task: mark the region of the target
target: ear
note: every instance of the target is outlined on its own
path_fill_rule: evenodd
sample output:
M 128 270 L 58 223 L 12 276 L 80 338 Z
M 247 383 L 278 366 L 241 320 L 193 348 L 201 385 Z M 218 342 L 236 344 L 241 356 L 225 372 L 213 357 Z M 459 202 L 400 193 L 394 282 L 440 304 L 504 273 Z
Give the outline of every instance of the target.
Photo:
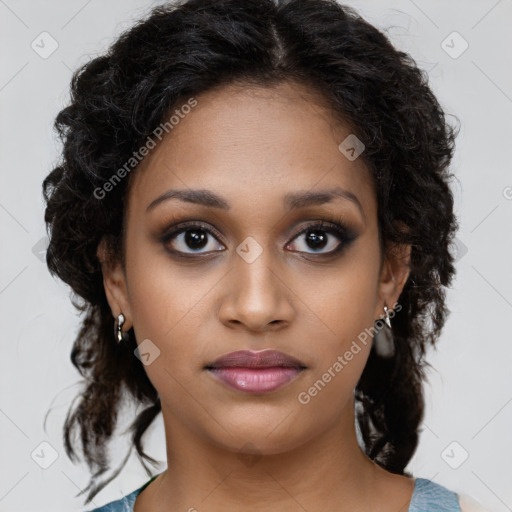
M 124 331 L 129 330 L 132 326 L 132 317 L 126 279 L 121 263 L 112 257 L 112 252 L 108 247 L 106 239 L 102 238 L 97 248 L 97 256 L 101 264 L 105 292 L 113 317 L 116 319 L 121 312 L 125 318 Z
M 391 312 L 397 302 L 410 273 L 410 261 L 411 245 L 407 244 L 392 244 L 388 250 L 383 263 L 378 289 L 379 297 L 375 319 L 383 318 L 384 308 L 385 304 Z

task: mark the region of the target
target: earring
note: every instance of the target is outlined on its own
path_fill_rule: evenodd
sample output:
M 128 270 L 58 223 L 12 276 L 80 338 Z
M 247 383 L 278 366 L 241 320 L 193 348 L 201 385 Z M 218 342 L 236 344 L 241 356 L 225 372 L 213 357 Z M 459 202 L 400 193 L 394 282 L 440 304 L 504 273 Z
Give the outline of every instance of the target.
M 115 325 L 114 330 L 115 337 L 117 341 L 118 344 L 122 342 L 125 338 L 124 334 L 122 331 L 122 327 L 125 323 L 125 319 L 124 314 L 120 313 L 117 318 L 117 325 Z
M 381 320 L 376 321 L 382 323 L 382 327 L 377 327 L 374 337 L 374 348 L 377 355 L 382 358 L 392 358 L 395 352 L 394 340 L 388 308 L 384 305 L 385 318 L 383 324 Z

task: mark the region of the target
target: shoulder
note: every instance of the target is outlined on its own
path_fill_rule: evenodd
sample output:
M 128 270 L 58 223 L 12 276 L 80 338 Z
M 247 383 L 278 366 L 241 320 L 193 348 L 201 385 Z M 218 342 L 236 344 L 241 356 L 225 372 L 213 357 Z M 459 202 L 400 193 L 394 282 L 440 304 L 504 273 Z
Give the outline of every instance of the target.
M 133 509 L 136 497 L 142 489 L 138 489 L 118 500 L 110 502 L 98 508 L 96 508 L 88 512 L 133 512 Z
M 156 479 L 160 475 L 154 475 L 150 480 L 145 483 L 140 487 L 129 494 L 125 496 L 118 500 L 110 502 L 98 508 L 96 508 L 88 512 L 133 512 L 135 502 L 137 497 L 150 483 Z
M 435 510 L 446 512 L 461 512 L 459 504 L 458 495 L 454 492 L 441 485 L 429 480 L 421 478 L 416 478 L 414 492 L 411 500 L 408 512 L 427 512 Z
M 417 478 L 415 484 L 415 489 L 413 494 L 408 512 L 428 512 L 432 510 L 436 510 L 446 512 L 490 512 L 469 496 L 465 494 L 460 494 L 450 490 L 445 487 L 430 480 L 421 478 Z
M 486 508 L 484 507 L 478 502 L 470 496 L 466 494 L 459 494 L 459 500 L 461 512 L 491 512 Z

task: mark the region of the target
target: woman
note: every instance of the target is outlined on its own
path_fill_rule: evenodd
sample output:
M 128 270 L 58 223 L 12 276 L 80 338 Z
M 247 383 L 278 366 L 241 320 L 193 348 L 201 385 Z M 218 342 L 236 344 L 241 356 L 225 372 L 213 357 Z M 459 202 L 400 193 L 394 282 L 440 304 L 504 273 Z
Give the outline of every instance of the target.
M 449 248 L 457 228 L 449 182 L 455 134 L 416 63 L 353 11 L 330 0 L 244 0 L 193 0 L 159 7 L 117 40 L 107 53 L 86 64 L 73 77 L 71 104 L 59 113 L 55 124 L 64 142 L 63 159 L 45 180 L 46 220 L 52 235 L 47 258 L 49 269 L 70 285 L 80 299 L 85 316 L 71 358 L 85 379 L 84 393 L 65 421 L 65 446 L 71 459 L 77 453 L 70 436 L 78 428 L 85 459 L 93 474 L 86 504 L 123 468 L 99 484 L 95 481 L 110 468 L 106 449 L 125 399 L 145 407 L 132 423 L 133 443 L 146 470 L 142 435 L 161 411 L 166 435 L 167 469 L 125 497 L 95 510 L 148 512 L 183 510 L 365 510 L 394 511 L 461 510 L 459 495 L 429 480 L 414 477 L 404 470 L 416 449 L 423 410 L 424 349 L 438 339 L 448 313 L 444 296 L 455 272 Z

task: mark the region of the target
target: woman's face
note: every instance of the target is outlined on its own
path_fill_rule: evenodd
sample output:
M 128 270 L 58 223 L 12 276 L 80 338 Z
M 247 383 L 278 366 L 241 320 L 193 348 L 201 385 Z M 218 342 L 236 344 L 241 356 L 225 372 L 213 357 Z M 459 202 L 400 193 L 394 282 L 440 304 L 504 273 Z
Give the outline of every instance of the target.
M 337 424 L 352 408 L 353 392 L 371 349 L 371 336 L 361 343 L 361 334 L 382 316 L 384 303 L 391 308 L 397 300 L 407 273 L 397 266 L 380 268 L 376 198 L 370 175 L 361 158 L 349 159 L 337 147 L 352 132 L 336 123 L 301 86 L 284 83 L 273 89 L 225 87 L 196 97 L 197 103 L 132 174 L 126 212 L 126 268 L 106 275 L 105 285 L 114 316 L 122 311 L 143 349 L 146 373 L 160 395 L 165 423 L 172 422 L 215 444 L 237 451 L 249 441 L 262 453 L 277 453 L 298 446 Z M 300 360 L 306 368 L 284 385 L 270 392 L 252 393 L 226 385 L 204 366 L 226 353 L 241 350 L 275 349 Z M 189 195 L 187 200 L 176 197 L 155 201 L 170 190 Z M 165 238 L 175 228 L 186 223 L 186 229 Z M 317 381 L 316 392 L 309 392 Z M 387 271 L 393 267 L 394 279 Z

